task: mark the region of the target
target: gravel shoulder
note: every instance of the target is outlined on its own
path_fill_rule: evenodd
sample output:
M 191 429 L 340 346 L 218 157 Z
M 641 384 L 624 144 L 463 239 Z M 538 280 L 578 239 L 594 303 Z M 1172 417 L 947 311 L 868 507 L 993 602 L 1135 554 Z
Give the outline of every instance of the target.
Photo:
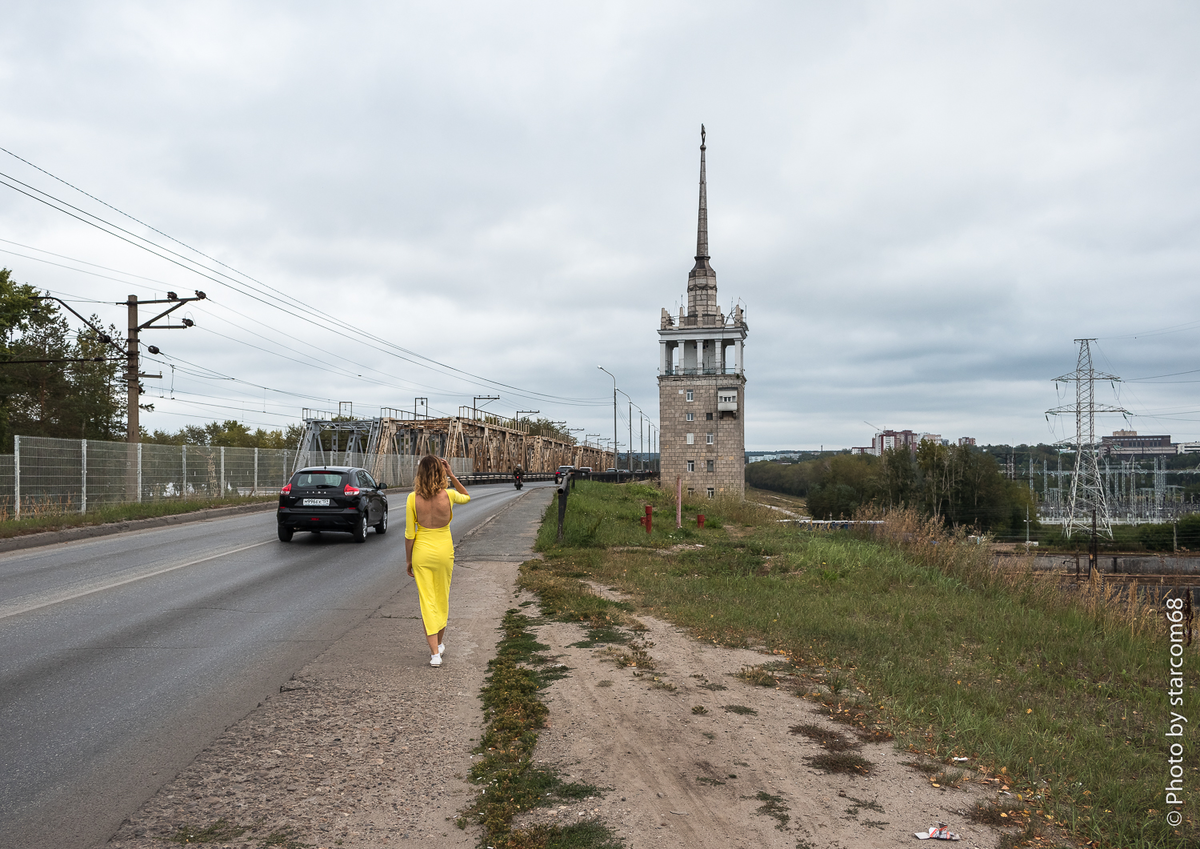
M 517 568 L 527 558 L 551 492 L 534 490 L 459 544 L 445 663 L 430 669 L 414 593 L 405 589 L 212 743 L 185 769 L 125 822 L 107 845 L 111 849 L 163 849 L 171 838 L 208 830 L 206 844 L 215 847 L 463 847 L 479 846 L 478 829 L 454 824 L 477 792 L 466 780 L 483 721 L 479 695 L 505 610 L 528 600 L 514 591 Z M 810 767 L 803 759 L 822 752 L 818 744 L 788 729 L 807 722 L 846 732 L 788 690 L 754 686 L 735 676 L 739 670 L 771 660 L 761 652 L 704 645 L 662 621 L 642 617 L 653 672 L 616 664 L 606 649 L 574 647 L 585 635 L 580 626 L 552 622 L 537 626 L 538 639 L 572 671 L 543 693 L 551 713 L 534 758 L 569 779 L 604 788 L 594 798 L 533 813 L 530 821 L 563 822 L 598 816 L 633 849 L 644 847 L 883 847 L 916 845 L 914 833 L 942 820 L 963 837 L 962 846 L 996 847 L 999 833 L 967 822 L 962 813 L 978 798 L 996 798 L 996 785 L 964 784 L 962 789 L 943 790 L 903 762 L 914 759 L 888 743 L 863 745 L 858 752 L 875 766 L 869 776 L 828 775 Z

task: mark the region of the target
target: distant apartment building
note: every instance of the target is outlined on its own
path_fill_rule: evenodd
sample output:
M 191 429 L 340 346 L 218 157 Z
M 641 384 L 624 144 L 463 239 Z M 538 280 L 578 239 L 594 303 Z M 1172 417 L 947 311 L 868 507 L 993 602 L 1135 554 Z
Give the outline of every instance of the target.
M 928 442 L 940 445 L 949 445 L 949 440 L 943 439 L 940 434 L 930 433 L 922 433 L 918 434 L 910 430 L 897 431 L 893 430 L 886 430 L 878 433 L 874 436 L 871 446 L 852 447 L 849 453 L 878 456 L 882 456 L 886 450 L 898 448 L 906 448 L 912 452 L 916 452 L 921 442 Z M 975 439 L 970 437 L 963 437 L 958 440 L 958 445 L 975 445 Z
M 1105 456 L 1137 456 L 1170 455 L 1179 453 L 1177 447 L 1172 443 L 1170 435 L 1139 435 L 1135 430 L 1117 430 L 1110 436 L 1101 437 L 1100 453 Z

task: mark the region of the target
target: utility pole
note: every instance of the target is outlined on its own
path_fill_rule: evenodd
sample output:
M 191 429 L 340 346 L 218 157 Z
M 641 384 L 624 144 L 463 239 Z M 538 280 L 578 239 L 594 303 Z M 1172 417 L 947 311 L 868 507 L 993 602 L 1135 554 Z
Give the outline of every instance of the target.
M 498 400 L 500 396 L 473 396 L 472 415 L 472 421 L 476 420 L 477 416 L 476 406 L 478 401 L 483 400 L 487 401 Z
M 155 325 L 156 322 L 188 303 L 207 298 L 204 292 L 196 290 L 195 297 L 181 298 L 169 291 L 167 298 L 139 302 L 146 305 L 173 304 L 169 308 L 145 322 L 139 323 L 138 307 L 139 301 L 136 295 L 129 295 L 126 302 L 128 313 L 127 360 L 126 378 L 127 382 L 127 441 L 132 444 L 140 441 L 139 403 L 140 391 L 139 379 L 162 376 L 139 373 L 139 334 L 142 329 L 185 329 L 195 324 L 191 319 L 184 318 L 179 325 Z M 149 346 L 150 353 L 157 354 L 160 350 L 155 346 Z
M 1111 520 L 1099 470 L 1094 418 L 1097 412 L 1128 413 L 1124 408 L 1095 404 L 1094 384 L 1097 379 L 1119 381 L 1119 377 L 1094 370 L 1090 352 L 1090 343 L 1096 339 L 1074 339 L 1079 345 L 1077 367 L 1074 372 L 1056 378 L 1055 382 L 1074 382 L 1076 391 L 1075 404 L 1061 406 L 1047 411 L 1047 415 L 1074 412 L 1076 420 L 1075 449 L 1075 469 L 1072 477 L 1068 517 L 1064 529 L 1065 536 L 1070 537 L 1075 531 L 1099 533 L 1112 540 Z M 1088 512 L 1093 512 L 1091 527 L 1088 522 Z M 1072 444 L 1070 440 L 1064 440 L 1057 444 Z
M 427 420 L 429 418 L 428 411 L 428 397 L 414 397 L 414 421 L 417 417 L 417 410 L 418 404 L 423 404 L 425 411 L 424 416 Z
M 139 357 L 139 332 L 146 329 L 186 329 L 195 323 L 190 319 L 184 318 L 179 325 L 157 325 L 156 322 L 188 303 L 207 298 L 203 291 L 195 291 L 195 297 L 181 299 L 173 292 L 167 292 L 167 298 L 140 302 L 148 305 L 173 304 L 169 308 L 145 322 L 139 322 L 137 295 L 129 295 L 126 302 L 128 315 L 127 358 L 126 374 L 127 386 L 127 442 L 128 448 L 126 487 L 128 501 L 140 501 L 140 408 L 140 378 L 161 378 L 161 374 L 157 375 L 144 374 L 140 372 Z M 159 354 L 159 349 L 152 345 L 147 348 L 151 354 Z

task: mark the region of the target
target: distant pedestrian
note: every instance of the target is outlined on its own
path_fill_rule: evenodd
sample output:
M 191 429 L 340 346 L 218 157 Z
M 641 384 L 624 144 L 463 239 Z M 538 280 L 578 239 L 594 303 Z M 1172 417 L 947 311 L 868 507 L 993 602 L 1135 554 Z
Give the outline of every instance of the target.
M 431 655 L 430 666 L 440 667 L 445 649 L 444 638 L 448 619 L 449 593 L 454 562 L 454 551 L 450 528 L 454 503 L 467 503 L 470 499 L 465 487 L 457 478 L 446 460 L 427 455 L 419 462 L 413 492 L 408 495 L 406 506 L 406 548 L 407 574 L 416 580 L 422 618 Z

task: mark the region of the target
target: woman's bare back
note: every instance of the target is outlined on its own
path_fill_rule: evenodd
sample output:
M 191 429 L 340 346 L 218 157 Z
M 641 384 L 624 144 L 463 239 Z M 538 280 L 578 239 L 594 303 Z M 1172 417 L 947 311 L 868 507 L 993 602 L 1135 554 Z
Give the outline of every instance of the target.
M 436 529 L 445 527 L 451 522 L 452 510 L 450 500 L 445 490 L 441 490 L 431 499 L 425 499 L 418 494 L 415 498 L 414 508 L 418 525 L 430 529 Z

